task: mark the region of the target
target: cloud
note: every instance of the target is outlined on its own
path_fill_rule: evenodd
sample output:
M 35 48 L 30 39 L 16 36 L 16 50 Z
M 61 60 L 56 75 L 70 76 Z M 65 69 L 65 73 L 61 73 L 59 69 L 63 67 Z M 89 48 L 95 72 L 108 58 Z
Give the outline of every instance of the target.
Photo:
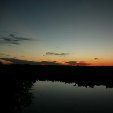
M 9 54 L 1 53 L 0 54 L 0 58 L 3 57 L 9 57 L 10 55 Z
M 12 58 L 0 58 L 0 61 L 4 62 L 4 64 L 10 63 L 11 65 L 11 63 L 14 64 L 24 64 L 37 65 L 63 65 L 67 64 L 65 65 L 76 66 L 89 66 L 90 64 L 83 61 L 78 62 L 76 61 L 70 61 L 63 63 L 65 64 L 59 63 L 56 61 L 42 61 L 38 62 L 37 60 L 37 62 L 35 61 L 21 60 L 22 59 Z
M 60 65 L 62 64 L 55 62 L 57 61 L 45 61 L 37 62 L 33 61 L 23 60 L 15 58 L 0 58 L 2 60 L 10 62 L 14 64 L 24 64 L 37 65 Z
M 64 63 L 67 63 L 65 64 L 72 65 L 77 65 L 77 61 L 69 61 Z
M 57 61 L 50 61 L 52 62 L 48 61 L 42 61 L 37 63 L 41 63 L 41 65 L 60 65 L 62 64 L 55 62 Z
M 12 62 L 10 61 L 5 60 L 1 59 L 0 60 L 0 64 L 12 64 Z
M 0 56 L 6 55 L 4 53 L 0 53 Z
M 9 34 L 9 36 L 13 38 L 14 39 L 16 40 L 14 41 L 26 40 L 32 40 L 25 37 L 18 37 L 13 34 Z
M 12 34 L 10 33 L 9 35 L 5 36 L 0 35 L 0 43 L 3 44 L 12 44 L 19 45 L 21 43 L 19 42 L 26 41 L 30 41 L 31 39 L 24 37 L 18 37 L 14 34 Z
M 65 56 L 70 54 L 68 53 L 60 53 L 50 52 L 46 52 L 46 55 L 52 55 Z
M 78 61 L 69 61 L 64 63 L 66 63 L 66 64 L 74 66 L 87 66 L 91 64 L 87 63 L 84 61 L 76 62 Z
M 99 60 L 99 58 L 94 58 L 94 60 Z
M 6 58 L 4 57 L 8 58 L 12 56 L 10 54 L 2 53 L 0 51 L 0 58 Z
M 78 62 L 78 65 L 81 66 L 87 66 L 91 65 L 91 64 L 84 61 L 82 61 Z

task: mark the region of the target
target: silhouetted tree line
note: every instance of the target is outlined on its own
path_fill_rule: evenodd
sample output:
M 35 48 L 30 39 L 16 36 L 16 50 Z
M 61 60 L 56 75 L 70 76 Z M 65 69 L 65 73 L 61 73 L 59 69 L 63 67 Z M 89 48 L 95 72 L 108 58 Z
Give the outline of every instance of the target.
M 88 87 L 86 86 L 94 87 L 96 85 L 105 85 L 107 87 L 113 87 L 113 67 L 111 66 L 96 67 L 78 66 L 50 66 L 44 65 L 46 66 L 37 65 L 33 66 L 29 65 L 4 65 L 0 67 L 0 73 L 2 76 L 6 76 L 6 79 L 8 75 L 11 76 L 18 76 L 23 78 L 21 79 L 28 79 L 33 80 L 35 81 L 36 79 L 43 80 L 61 81 L 68 83 L 74 82 L 75 83 L 79 85 L 79 86 L 83 86 Z

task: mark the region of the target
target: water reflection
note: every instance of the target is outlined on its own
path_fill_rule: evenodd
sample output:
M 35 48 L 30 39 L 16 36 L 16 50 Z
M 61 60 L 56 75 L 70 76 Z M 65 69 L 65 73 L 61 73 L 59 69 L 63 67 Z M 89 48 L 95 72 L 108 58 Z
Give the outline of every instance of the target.
M 12 113 L 59 113 L 85 113 L 113 113 L 113 106 L 112 108 L 113 102 L 113 89 L 111 88 L 105 88 L 107 87 L 102 85 L 98 86 L 96 84 L 93 88 L 89 87 L 90 86 L 85 87 L 81 85 L 73 83 L 69 83 L 54 81 L 48 81 L 44 80 L 44 81 L 37 80 L 37 78 L 35 77 L 29 77 L 29 76 L 24 78 L 23 76 L 14 76 L 9 75 L 11 76 L 7 76 L 7 79 L 5 79 L 6 83 L 4 86 L 4 91 L 6 102 L 6 109 Z
M 93 88 L 87 87 L 79 87 L 78 85 L 74 86 L 74 83 L 68 84 L 67 82 L 67 84 L 63 82 L 42 81 L 38 81 L 34 83 L 34 84 L 32 92 L 34 96 L 33 100 L 33 104 L 30 105 L 30 107 L 23 109 L 25 110 L 21 113 L 113 113 L 113 106 L 112 108 L 113 102 L 113 89 L 109 88 L 107 88 L 104 86 L 96 86 Z
M 92 84 L 90 81 L 88 82 L 84 80 L 83 81 L 79 80 L 75 82 L 72 83 L 68 82 L 69 83 L 63 82 L 59 82 L 54 80 L 48 81 L 45 80 L 47 79 L 43 79 L 43 81 L 35 81 L 38 79 L 37 76 L 28 76 L 24 77 L 19 75 L 7 75 L 7 78 L 4 76 L 2 80 L 4 85 L 4 96 L 6 101 L 5 105 L 6 109 L 12 113 L 60 113 L 76 113 L 74 112 L 81 113 L 107 113 L 113 113 L 113 107 L 112 109 L 113 101 L 113 89 L 111 88 L 106 88 L 106 86 L 102 85 L 98 86 L 93 84 L 93 88 L 92 86 L 91 88 Z M 4 83 L 5 80 L 5 85 Z

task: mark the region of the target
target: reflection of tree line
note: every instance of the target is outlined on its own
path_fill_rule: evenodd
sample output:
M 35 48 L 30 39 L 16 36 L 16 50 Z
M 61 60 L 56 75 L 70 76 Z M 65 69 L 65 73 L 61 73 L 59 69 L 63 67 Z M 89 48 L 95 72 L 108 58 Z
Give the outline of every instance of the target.
M 93 88 L 96 85 L 103 85 L 107 87 L 105 88 L 113 88 L 113 66 L 107 67 L 103 66 L 105 67 L 79 67 L 81 66 L 75 67 L 71 67 L 65 66 L 67 67 L 60 66 L 62 67 L 58 66 L 50 66 L 48 67 L 43 69 L 41 68 L 39 72 L 41 73 L 39 74 L 38 75 L 38 79 L 43 80 L 60 81 L 62 81 L 68 83 L 72 83 L 72 82 L 76 84 L 80 87 L 81 86 L 88 87 L 88 86 Z
M 60 81 L 68 83 L 72 83 L 72 82 L 76 84 L 80 87 L 81 86 L 87 87 L 88 86 L 93 88 L 96 85 L 104 85 L 108 88 L 113 88 L 113 78 L 112 73 L 107 75 L 99 75 L 94 72 L 95 73 L 89 73 L 91 72 L 90 70 L 85 72 L 84 68 L 83 71 L 83 73 L 77 66 L 78 70 L 80 71 L 77 71 L 77 69 L 73 70 L 75 68 L 66 68 L 60 67 L 59 69 L 56 67 L 51 67 L 51 66 L 46 68 L 42 66 L 38 66 L 20 65 L 14 65 L 10 66 L 0 66 L 0 69 L 1 81 L 3 85 L 3 91 L 5 102 L 6 109 L 12 113 L 18 113 L 26 106 L 30 105 L 32 101 L 33 96 L 31 92 L 30 94 L 30 89 L 33 85 L 33 83 L 37 80 L 47 80 L 56 81 Z M 112 70 L 113 67 L 112 66 L 110 70 Z M 107 71 L 108 70 L 110 69 L 108 67 Z M 88 70 L 88 69 L 89 68 L 85 69 Z M 109 74 L 110 71 L 108 71 Z
M 113 78 L 111 79 L 107 78 L 109 79 L 105 78 L 107 79 L 97 79 L 99 78 L 92 79 L 89 77 L 90 78 L 86 77 L 87 78 L 83 77 L 84 78 L 80 77 L 69 77 L 71 78 L 67 77 L 62 78 L 64 77 L 57 77 L 53 78 L 55 77 L 48 75 L 47 74 L 45 78 L 41 76 L 40 75 L 39 80 L 43 80 L 46 81 L 44 80 L 55 81 L 59 81 L 67 83 L 75 83 L 74 87 L 75 86 L 78 85 L 78 87 L 88 87 L 88 86 L 92 88 L 94 88 L 95 85 L 99 86 L 102 85 L 107 87 L 105 88 L 113 88 Z

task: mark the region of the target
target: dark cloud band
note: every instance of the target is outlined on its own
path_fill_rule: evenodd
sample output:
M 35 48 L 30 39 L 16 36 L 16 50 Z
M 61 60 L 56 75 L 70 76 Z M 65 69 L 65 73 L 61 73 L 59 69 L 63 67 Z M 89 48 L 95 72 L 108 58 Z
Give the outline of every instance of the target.
M 2 60 L 9 61 L 13 63 L 14 64 L 24 64 L 37 65 L 60 65 L 60 63 L 58 63 L 55 61 L 42 61 L 40 62 L 36 61 L 38 62 L 33 61 L 23 60 L 15 58 L 0 58 Z
M 66 64 L 74 66 L 87 66 L 92 65 L 84 61 L 76 62 L 78 61 L 69 61 L 64 63 L 66 63 Z
M 4 36 L 0 35 L 0 43 L 3 44 L 13 44 L 17 45 L 21 43 L 19 42 L 26 41 L 30 41 L 31 39 L 24 37 L 18 37 L 14 34 L 10 34 L 6 36 Z
M 69 53 L 60 53 L 50 52 L 46 52 L 46 55 L 57 55 L 62 56 L 69 55 Z

